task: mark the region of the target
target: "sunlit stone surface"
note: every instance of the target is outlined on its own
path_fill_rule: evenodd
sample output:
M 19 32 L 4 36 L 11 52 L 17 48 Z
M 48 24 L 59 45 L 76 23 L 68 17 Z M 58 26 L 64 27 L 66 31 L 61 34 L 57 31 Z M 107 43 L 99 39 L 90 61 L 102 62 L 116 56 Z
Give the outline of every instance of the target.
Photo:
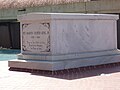
M 9 67 L 20 68 L 34 69 L 47 70 L 57 70 L 73 68 L 87 66 L 103 64 L 110 63 L 118 62 L 120 61 L 120 57 L 119 52 L 117 49 L 117 36 L 116 21 L 119 17 L 115 15 L 92 14 L 64 13 L 29 13 L 31 14 L 26 14 L 19 16 L 18 15 L 18 19 L 21 23 L 21 54 L 18 55 L 18 60 L 15 60 L 9 61 Z

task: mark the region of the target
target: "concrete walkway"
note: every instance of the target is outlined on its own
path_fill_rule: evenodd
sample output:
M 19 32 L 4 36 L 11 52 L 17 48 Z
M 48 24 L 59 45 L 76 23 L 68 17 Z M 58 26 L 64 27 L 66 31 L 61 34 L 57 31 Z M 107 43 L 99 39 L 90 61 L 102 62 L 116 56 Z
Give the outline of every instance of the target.
M 7 65 L 7 61 L 0 61 L 0 90 L 120 90 L 120 65 L 114 65 L 114 64 L 111 66 L 107 66 L 96 68 L 83 68 L 82 71 L 79 67 L 79 69 L 74 69 L 63 71 L 55 72 L 54 75 L 50 75 L 49 72 L 47 73 L 43 71 L 37 73 L 19 72 L 13 71 L 9 71 Z

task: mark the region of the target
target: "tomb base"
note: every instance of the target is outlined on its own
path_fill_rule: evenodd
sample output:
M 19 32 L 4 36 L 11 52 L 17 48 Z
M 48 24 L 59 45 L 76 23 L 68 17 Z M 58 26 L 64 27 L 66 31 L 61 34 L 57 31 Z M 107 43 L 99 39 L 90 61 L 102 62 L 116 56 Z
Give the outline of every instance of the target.
M 45 57 L 48 59 L 46 60 L 41 60 L 37 59 L 40 58 L 39 56 L 35 55 L 27 55 L 29 56 L 25 55 L 18 55 L 19 59 L 20 57 L 21 59 L 8 61 L 9 63 L 9 67 L 14 68 L 19 68 L 41 70 L 46 70 L 53 71 L 67 69 L 74 68 L 83 67 L 90 66 L 99 65 L 113 63 L 120 62 L 120 54 L 119 54 L 120 52 L 116 50 L 113 50 L 109 51 L 95 52 L 85 53 L 77 54 L 63 55 L 49 56 Z M 26 58 L 26 60 L 22 60 L 22 57 Z M 34 61 L 33 59 L 34 57 Z M 50 59 L 51 57 L 51 61 Z M 71 58 L 72 57 L 74 58 Z

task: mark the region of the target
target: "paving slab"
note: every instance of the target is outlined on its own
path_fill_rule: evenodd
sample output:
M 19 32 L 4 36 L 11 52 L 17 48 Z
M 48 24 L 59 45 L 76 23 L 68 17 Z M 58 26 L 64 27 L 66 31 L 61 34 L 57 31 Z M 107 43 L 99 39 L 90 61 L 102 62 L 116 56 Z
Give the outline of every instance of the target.
M 92 67 L 84 68 L 80 69 L 80 68 L 73 69 L 64 71 L 54 72 L 54 75 L 50 75 L 49 72 L 43 71 L 39 72 L 41 71 L 34 73 L 36 72 L 23 72 L 13 71 L 9 71 L 8 63 L 7 61 L 0 61 L 0 90 L 119 90 L 120 86 L 120 65 L 118 64 L 114 64 L 106 66 L 98 67 L 90 68 Z

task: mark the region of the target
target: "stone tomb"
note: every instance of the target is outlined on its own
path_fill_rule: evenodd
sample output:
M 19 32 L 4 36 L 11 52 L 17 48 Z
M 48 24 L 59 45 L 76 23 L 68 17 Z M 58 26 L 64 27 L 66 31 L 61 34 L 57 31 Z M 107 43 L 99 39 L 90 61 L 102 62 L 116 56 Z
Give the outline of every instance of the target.
M 10 68 L 24 68 L 29 69 L 48 70 L 52 71 L 59 70 L 73 68 L 88 66 L 104 64 L 111 63 L 120 62 L 120 53 L 117 49 L 117 30 L 116 21 L 119 17 L 116 15 L 93 14 L 88 14 L 68 13 L 28 13 L 30 14 L 26 14 L 18 16 L 18 20 L 20 21 L 21 25 L 21 54 L 18 55 L 18 59 L 9 61 L 8 62 Z

